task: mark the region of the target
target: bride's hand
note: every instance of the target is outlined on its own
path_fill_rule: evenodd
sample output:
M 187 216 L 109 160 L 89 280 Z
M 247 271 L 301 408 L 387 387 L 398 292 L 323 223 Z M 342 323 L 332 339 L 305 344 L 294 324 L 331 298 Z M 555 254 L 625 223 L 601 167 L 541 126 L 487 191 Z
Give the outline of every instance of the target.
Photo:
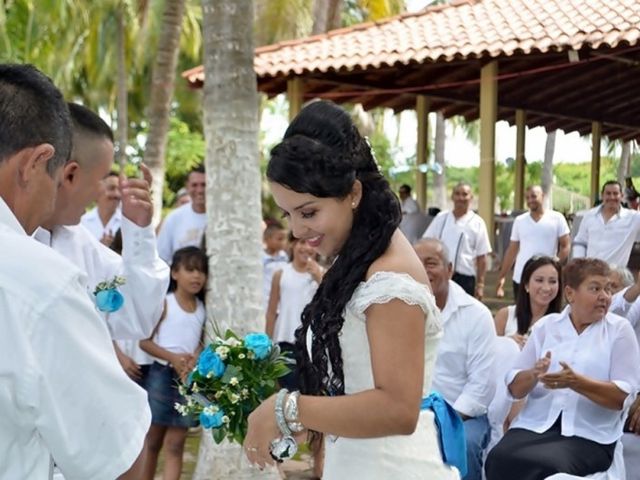
M 275 464 L 270 452 L 270 445 L 272 440 L 279 438 L 281 434 L 276 422 L 275 415 L 275 403 L 276 395 L 274 394 L 267 399 L 250 414 L 248 418 L 248 429 L 243 446 L 248 459 L 251 463 L 256 464 L 261 468 L 265 468 L 265 464 Z

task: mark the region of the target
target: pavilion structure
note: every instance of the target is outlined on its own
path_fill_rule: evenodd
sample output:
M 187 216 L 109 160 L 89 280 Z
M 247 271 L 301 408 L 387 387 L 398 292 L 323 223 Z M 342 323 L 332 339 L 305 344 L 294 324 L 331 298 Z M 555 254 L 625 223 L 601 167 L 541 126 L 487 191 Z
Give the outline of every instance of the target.
M 492 232 L 494 227 L 495 175 L 495 125 L 498 119 L 517 125 L 515 156 L 516 172 L 514 189 L 517 209 L 523 208 L 525 161 L 525 127 L 544 126 L 549 132 L 558 129 L 592 135 L 591 199 L 595 200 L 599 189 L 600 145 L 603 134 L 611 139 L 640 140 L 640 0 L 458 0 L 446 5 L 430 7 L 420 12 L 400 15 L 380 22 L 361 24 L 315 36 L 257 48 L 254 63 L 259 90 L 270 96 L 286 92 L 290 102 L 290 115 L 295 115 L 305 101 L 315 98 L 328 98 L 340 103 L 360 103 L 366 109 L 385 106 L 397 112 L 414 108 L 418 117 L 417 148 L 418 164 L 427 162 L 428 115 L 429 111 L 441 111 L 446 118 L 461 114 L 468 121 L 480 118 L 480 177 L 479 212 Z M 182 74 L 193 87 L 201 87 L 205 80 L 203 67 L 196 67 Z M 416 192 L 423 208 L 426 200 L 426 175 L 418 172 Z

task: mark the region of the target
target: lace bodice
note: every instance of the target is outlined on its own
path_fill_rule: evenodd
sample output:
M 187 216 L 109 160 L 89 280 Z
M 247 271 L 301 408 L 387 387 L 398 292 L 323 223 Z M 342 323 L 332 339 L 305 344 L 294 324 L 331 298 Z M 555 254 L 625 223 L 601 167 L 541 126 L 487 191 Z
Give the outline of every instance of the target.
M 425 314 L 426 321 L 425 338 L 425 363 L 423 391 L 425 395 L 430 391 L 432 371 L 435 361 L 438 341 L 442 334 L 442 326 L 439 312 L 435 305 L 435 301 L 427 286 L 418 282 L 408 274 L 393 272 L 376 272 L 366 282 L 362 282 L 355 290 L 351 299 L 345 309 L 345 320 L 340 337 L 343 361 L 345 393 L 349 394 L 374 388 L 370 352 L 366 328 L 365 309 L 374 304 L 383 304 L 397 298 L 408 304 L 420 306 Z M 402 318 L 396 320 L 401 323 Z

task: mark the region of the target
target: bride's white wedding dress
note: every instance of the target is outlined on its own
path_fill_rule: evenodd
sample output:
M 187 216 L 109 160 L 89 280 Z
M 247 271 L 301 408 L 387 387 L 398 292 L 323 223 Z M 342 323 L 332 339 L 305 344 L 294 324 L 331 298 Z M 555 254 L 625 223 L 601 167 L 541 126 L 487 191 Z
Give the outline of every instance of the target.
M 443 463 L 432 411 L 423 409 L 420 414 L 417 427 L 413 435 L 363 439 L 325 437 L 325 459 L 323 480 L 363 479 L 372 480 L 405 480 L 414 479 L 447 480 L 460 479 L 457 470 Z M 394 299 L 399 299 L 411 305 L 419 305 L 426 315 L 425 358 L 423 396 L 427 396 L 430 390 L 438 343 L 442 333 L 442 325 L 433 297 L 424 286 L 406 274 L 391 272 L 378 272 L 357 287 L 345 310 L 345 319 L 340 338 L 343 359 L 345 394 L 352 394 L 374 388 L 370 354 L 364 312 L 369 306 L 388 302 Z

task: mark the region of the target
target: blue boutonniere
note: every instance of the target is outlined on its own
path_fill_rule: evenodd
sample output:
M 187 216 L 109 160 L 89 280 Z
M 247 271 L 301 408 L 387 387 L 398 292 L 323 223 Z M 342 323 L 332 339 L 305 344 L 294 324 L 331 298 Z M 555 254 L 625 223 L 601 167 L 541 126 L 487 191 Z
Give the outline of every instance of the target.
M 97 284 L 93 292 L 96 298 L 96 306 L 100 311 L 110 313 L 114 312 L 121 308 L 124 302 L 124 296 L 116 289 L 120 286 L 126 283 L 125 277 L 115 276 L 111 281 L 104 281 Z

